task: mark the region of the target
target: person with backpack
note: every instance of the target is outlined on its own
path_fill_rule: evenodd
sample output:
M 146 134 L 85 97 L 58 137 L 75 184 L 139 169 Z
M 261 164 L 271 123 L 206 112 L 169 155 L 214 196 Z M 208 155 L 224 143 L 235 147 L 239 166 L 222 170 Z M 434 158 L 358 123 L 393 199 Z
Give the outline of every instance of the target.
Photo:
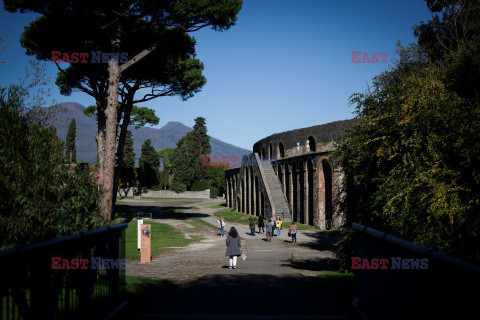
M 259 219 L 258 220 L 259 235 L 261 233 L 265 233 L 265 227 L 264 229 L 265 224 L 264 223 L 264 219 L 263 215 L 260 215 Z
M 292 243 L 296 243 L 297 241 L 296 237 L 298 229 L 298 227 L 297 227 L 295 222 L 293 221 L 290 228 L 289 227 L 289 232 L 291 236 L 292 240 Z
M 266 240 L 269 242 L 271 242 L 272 234 L 274 227 L 274 221 L 272 217 L 268 223 L 267 222 L 266 229 Z
M 256 223 L 254 215 L 253 217 L 252 215 L 249 219 L 249 226 L 251 231 L 251 235 L 254 236 L 255 236 L 255 225 Z

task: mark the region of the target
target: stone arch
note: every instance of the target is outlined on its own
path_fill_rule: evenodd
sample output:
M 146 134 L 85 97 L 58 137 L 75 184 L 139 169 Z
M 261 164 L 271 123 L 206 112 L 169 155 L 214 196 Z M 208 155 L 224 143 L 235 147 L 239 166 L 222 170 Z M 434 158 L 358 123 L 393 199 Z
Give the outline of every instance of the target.
M 297 192 L 298 188 L 298 179 L 297 166 L 295 161 L 293 162 L 292 163 L 292 199 L 291 203 L 292 213 L 292 217 L 294 221 L 298 222 L 298 200 L 297 202 L 298 196 Z
M 298 211 L 299 217 L 299 222 L 301 223 L 305 223 L 305 181 L 304 166 L 304 162 L 300 160 L 298 164 L 298 170 L 297 168 L 299 179 L 298 177 L 299 183 L 299 213 Z
M 278 147 L 278 157 L 280 158 L 284 158 L 285 156 L 285 148 L 283 142 L 279 142 Z
M 258 175 L 255 175 L 255 200 L 256 204 L 255 209 L 255 215 L 258 216 L 259 216 L 260 207 L 259 190 L 258 179 Z
M 241 212 L 245 212 L 244 208 L 245 192 L 244 179 L 242 178 L 240 182 L 241 196 L 241 206 L 238 211 Z
M 314 215 L 314 181 L 313 166 L 313 162 L 311 158 L 307 162 L 307 208 L 306 212 L 307 216 L 307 221 L 309 225 L 315 226 Z
M 250 192 L 250 214 L 252 214 L 253 215 L 255 211 L 254 207 L 255 203 L 254 194 L 255 186 L 253 178 L 253 167 L 251 167 L 249 168 L 250 178 L 250 182 L 252 186 Z
M 324 178 L 325 188 L 324 187 L 325 193 L 324 209 L 325 214 L 326 228 L 332 228 L 333 226 L 332 220 L 333 216 L 333 167 L 331 161 L 327 159 L 322 159 L 322 166 Z
M 261 160 L 265 160 L 266 158 L 266 152 L 265 147 L 262 147 L 261 152 Z
M 290 188 L 290 180 L 291 180 L 289 167 L 287 163 L 285 166 L 285 188 L 284 186 L 285 193 L 284 193 L 287 200 L 288 205 L 289 204 L 291 203 Z
M 249 203 L 250 199 L 250 191 L 249 193 L 250 185 L 250 179 L 249 171 L 250 169 L 247 165 L 245 168 L 246 192 L 245 193 L 245 213 L 247 213 L 247 215 L 250 211 L 250 207 Z
M 315 138 L 313 136 L 309 136 L 307 139 L 307 145 L 308 151 L 313 152 L 317 151 L 316 150 Z
M 263 215 L 261 216 L 265 217 L 265 196 L 263 190 L 260 195 L 260 206 L 259 215 L 257 216 Z

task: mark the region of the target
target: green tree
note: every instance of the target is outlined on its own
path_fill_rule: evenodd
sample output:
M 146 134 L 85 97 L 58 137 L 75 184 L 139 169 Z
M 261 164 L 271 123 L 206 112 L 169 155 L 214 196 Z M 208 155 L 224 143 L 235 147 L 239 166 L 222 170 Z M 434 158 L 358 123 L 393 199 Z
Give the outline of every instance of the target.
M 67 163 L 75 163 L 76 161 L 76 141 L 75 143 L 76 135 L 76 122 L 74 117 L 73 119 L 71 119 L 66 138 L 65 147 L 66 147 L 65 154 Z
M 61 148 L 61 142 L 56 136 L 54 127 L 46 128 L 36 124 L 29 124 L 28 118 L 24 116 L 25 112 L 22 95 L 23 90 L 18 86 L 11 86 L 7 88 L 0 88 L 0 245 L 0 250 L 16 247 L 92 229 L 103 225 L 99 208 L 100 195 L 96 182 L 88 172 L 74 172 L 67 166 L 61 164 L 63 152 Z
M 397 64 L 393 70 L 385 72 L 373 79 L 373 90 L 352 96 L 351 103 L 356 105 L 356 112 L 361 121 L 342 138 L 336 153 L 337 161 L 345 171 L 346 200 L 344 204 L 347 215 L 347 223 L 358 222 L 380 229 L 427 247 L 473 261 L 480 261 L 480 171 L 479 166 L 480 152 L 477 146 L 480 142 L 480 116 L 478 88 L 473 86 L 474 82 L 464 83 L 466 87 L 458 86 L 457 81 L 463 81 L 464 73 L 470 79 L 478 79 L 480 69 L 473 58 L 478 52 L 478 44 L 474 38 L 467 43 L 461 43 L 456 51 L 445 54 L 441 65 L 438 61 L 425 64 Z M 351 237 L 346 237 L 342 251 L 346 258 L 351 251 Z
M 234 24 L 242 4 L 241 0 L 203 0 L 135 1 L 129 0 L 100 2 L 76 1 L 72 3 L 59 0 L 22 1 L 18 0 L 6 0 L 3 5 L 8 12 L 32 12 L 42 15 L 25 29 L 21 42 L 29 54 L 34 54 L 38 59 L 52 60 L 52 51 L 60 49 L 64 52 L 94 52 L 113 53 L 113 56 L 105 57 L 108 63 L 74 63 L 64 70 L 57 64 L 60 71 L 57 80 L 63 94 L 68 94 L 73 90 L 79 90 L 94 97 L 98 110 L 97 114 L 98 130 L 96 137 L 99 160 L 100 183 L 103 189 L 102 212 L 110 220 L 115 197 L 116 155 L 122 156 L 122 150 L 132 108 L 135 103 L 146 101 L 162 96 L 177 95 L 187 98 L 198 92 L 205 82 L 201 72 L 203 66 L 200 61 L 194 58 L 194 40 L 188 34 L 209 26 L 216 30 L 226 30 Z M 135 101 L 136 91 L 150 87 L 150 93 Z M 123 62 L 121 53 L 128 53 L 128 60 Z M 122 108 L 117 108 L 120 101 Z M 55 33 L 56 37 L 48 36 Z
M 160 163 L 158 155 L 155 149 L 151 144 L 151 140 L 147 138 L 142 145 L 141 151 L 141 155 L 139 159 L 139 164 L 138 173 L 140 185 L 145 188 L 150 188 L 159 184 L 158 177 L 158 172 Z
M 125 142 L 125 146 L 123 152 L 123 165 L 120 172 L 120 178 L 123 183 L 125 183 L 127 188 L 131 187 L 135 185 L 136 176 L 135 161 L 134 145 L 133 136 L 131 131 L 127 131 Z
M 176 148 L 173 153 L 170 160 L 171 160 L 173 176 L 174 181 L 178 182 L 186 186 L 187 190 L 190 190 L 195 180 L 205 180 L 210 179 L 210 166 L 202 166 L 201 161 L 201 155 L 210 153 L 211 149 L 204 118 L 198 116 L 195 120 L 193 131 L 189 132 L 183 137 L 179 141 Z

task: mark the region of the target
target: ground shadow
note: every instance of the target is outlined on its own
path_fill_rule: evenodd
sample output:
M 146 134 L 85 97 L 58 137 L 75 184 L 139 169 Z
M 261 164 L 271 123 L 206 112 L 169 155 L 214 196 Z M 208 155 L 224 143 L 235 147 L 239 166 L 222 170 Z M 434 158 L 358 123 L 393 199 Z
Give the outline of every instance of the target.
M 138 284 L 135 294 L 131 295 L 129 306 L 124 319 L 131 319 L 134 313 L 151 314 L 231 314 L 233 309 L 235 314 L 254 314 L 258 315 L 293 314 L 344 315 L 349 313 L 353 292 L 349 287 L 342 285 L 341 290 L 333 291 L 324 286 L 324 282 L 305 282 L 300 275 L 242 274 L 240 269 L 224 270 L 227 274 L 206 276 L 192 283 L 180 285 L 169 282 L 145 283 Z M 272 307 L 272 306 L 289 301 L 295 304 L 294 308 L 286 307 Z

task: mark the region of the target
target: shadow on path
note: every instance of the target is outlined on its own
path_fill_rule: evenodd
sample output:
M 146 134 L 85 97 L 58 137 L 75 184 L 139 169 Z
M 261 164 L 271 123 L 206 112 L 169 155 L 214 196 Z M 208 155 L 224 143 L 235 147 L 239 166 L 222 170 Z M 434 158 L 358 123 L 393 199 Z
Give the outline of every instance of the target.
M 188 285 L 183 286 L 164 281 L 140 284 L 137 288 L 138 297 L 131 297 L 130 307 L 122 319 L 134 319 L 153 318 L 157 314 L 233 314 L 268 315 L 314 314 L 319 315 L 346 315 L 350 312 L 351 292 L 351 283 L 346 283 L 342 290 L 324 290 L 322 281 L 304 281 L 300 275 L 282 275 L 278 276 L 265 274 L 241 274 L 241 267 L 238 269 L 226 270 L 226 274 L 208 275 Z M 142 300 L 138 300 L 141 296 Z

